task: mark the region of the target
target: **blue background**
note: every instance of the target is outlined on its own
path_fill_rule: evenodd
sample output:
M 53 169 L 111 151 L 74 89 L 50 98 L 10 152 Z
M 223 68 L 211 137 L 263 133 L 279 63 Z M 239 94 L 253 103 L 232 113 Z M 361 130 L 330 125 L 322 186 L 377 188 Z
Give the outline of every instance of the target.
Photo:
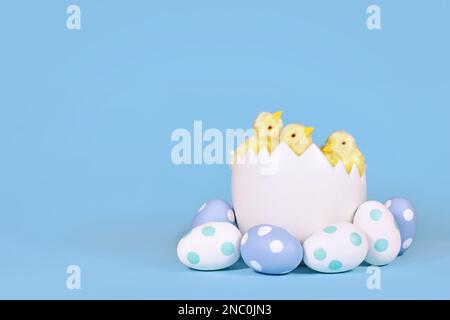
M 376 1 L 382 12 L 382 31 L 369 31 L 366 27 L 366 9 L 373 1 L 83 1 L 7 1 L 0 6 L 0 298 L 290 298 L 450 298 L 449 138 L 450 88 L 449 1 Z M 273 111 L 282 108 L 285 122 L 299 122 L 316 126 L 315 141 L 320 144 L 332 130 L 344 129 L 354 134 L 367 160 L 369 198 L 383 201 L 394 195 L 403 195 L 413 200 L 419 215 L 419 232 L 413 247 L 402 257 L 382 269 L 382 290 L 366 289 L 366 266 L 336 276 L 313 273 L 302 267 L 287 276 L 267 276 L 256 274 L 240 262 L 227 271 L 199 272 L 186 269 L 176 258 L 177 239 L 186 231 L 197 208 L 208 198 L 230 199 L 230 169 L 225 165 L 173 165 L 170 156 L 172 131 L 177 128 L 192 129 L 194 120 L 202 120 L 205 128 L 248 128 L 258 111 Z M 82 29 L 73 31 L 66 29 L 66 7 L 74 2 L 82 8 Z M 66 289 L 66 267 L 72 263 L 81 266 L 81 290 Z

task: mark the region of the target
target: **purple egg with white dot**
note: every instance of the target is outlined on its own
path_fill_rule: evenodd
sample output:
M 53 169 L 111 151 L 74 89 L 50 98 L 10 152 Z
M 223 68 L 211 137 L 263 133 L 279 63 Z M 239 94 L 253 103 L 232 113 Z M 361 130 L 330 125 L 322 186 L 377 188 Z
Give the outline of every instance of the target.
M 205 203 L 199 208 L 197 213 L 194 217 L 192 223 L 191 228 L 194 228 L 200 225 L 210 222 L 228 222 L 236 226 L 236 222 L 235 215 L 233 209 L 231 205 L 225 201 L 220 199 L 213 199 L 215 200 L 210 200 Z
M 282 228 L 274 225 L 258 225 L 249 229 L 242 237 L 240 248 L 242 257 L 245 263 L 251 268 L 259 273 L 280 275 L 288 273 L 294 270 L 301 263 L 303 256 L 303 249 L 298 239 Z
M 401 247 L 399 255 L 403 254 L 407 249 L 409 249 L 415 238 L 416 230 L 416 212 L 413 206 L 409 200 L 405 198 L 401 197 L 396 197 L 386 201 L 385 204 L 394 216 L 398 226 L 401 236 Z

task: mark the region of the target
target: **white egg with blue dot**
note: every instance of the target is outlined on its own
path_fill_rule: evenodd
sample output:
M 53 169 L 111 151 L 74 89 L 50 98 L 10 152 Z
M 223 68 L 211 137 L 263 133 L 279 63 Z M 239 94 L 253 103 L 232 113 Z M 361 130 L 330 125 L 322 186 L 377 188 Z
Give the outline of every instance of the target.
M 200 270 L 217 270 L 227 268 L 236 262 L 240 257 L 239 249 L 241 238 L 241 233 L 234 225 L 227 222 L 210 222 L 205 224 L 195 227 L 180 240 L 177 247 L 177 254 L 180 261 L 189 268 Z
M 347 271 L 355 268 L 363 262 L 367 254 L 368 248 L 368 241 L 363 231 L 356 226 L 350 223 L 338 223 L 323 227 L 315 232 L 305 240 L 303 244 L 304 252 L 304 261 L 307 266 L 316 271 L 326 273 L 334 273 Z
M 235 213 L 231 205 L 225 201 L 220 199 L 212 199 L 201 205 L 193 219 L 192 223 L 191 228 L 194 228 L 200 225 L 210 222 L 228 222 L 234 225 L 236 225 Z
M 368 253 L 365 261 L 370 264 L 377 265 L 385 265 L 391 263 L 397 256 L 400 250 L 401 244 L 401 238 L 399 229 L 394 217 L 388 208 L 383 204 L 377 201 L 368 201 L 360 205 L 355 214 L 353 223 L 364 231 L 367 237 L 368 243 Z
M 298 239 L 282 228 L 274 225 L 258 225 L 251 228 L 243 235 L 240 248 L 242 257 L 244 261 L 249 267 L 258 272 L 268 274 L 283 274 L 288 273 L 295 269 L 300 263 L 303 257 L 303 249 Z

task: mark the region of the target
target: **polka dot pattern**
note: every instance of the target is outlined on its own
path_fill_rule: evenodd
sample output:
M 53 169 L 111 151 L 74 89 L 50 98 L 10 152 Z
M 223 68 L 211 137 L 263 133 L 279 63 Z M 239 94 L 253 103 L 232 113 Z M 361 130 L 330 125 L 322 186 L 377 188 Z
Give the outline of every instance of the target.
M 219 199 L 214 199 L 208 201 L 201 206 L 198 211 L 194 216 L 191 224 L 191 228 L 194 228 L 210 222 L 225 222 L 230 223 L 236 226 L 235 218 L 233 209 L 230 204 L 223 200 Z
M 179 240 L 177 247 L 177 256 L 181 263 L 190 268 L 198 270 L 218 270 L 226 268 L 235 263 L 240 257 L 240 251 L 239 249 L 242 236 L 241 232 L 232 224 L 228 222 L 210 222 L 201 225 L 191 230 L 190 234 Z
M 350 240 L 352 244 L 356 246 L 360 246 L 362 242 L 362 239 L 360 235 L 356 232 L 352 232 L 350 235 Z
M 323 248 L 319 248 L 314 251 L 314 255 L 315 259 L 318 259 L 316 260 L 321 261 L 325 259 L 327 255 L 325 250 Z
M 270 245 L 270 250 L 274 253 L 281 253 L 279 252 L 283 251 L 284 247 L 283 243 L 279 240 L 273 240 L 272 242 L 271 240 L 269 247 Z
M 330 234 L 336 232 L 337 228 L 336 226 L 329 226 L 325 228 L 322 230 L 326 233 Z
M 303 256 L 303 249 L 300 241 L 286 230 L 278 226 L 266 224 L 262 225 L 256 225 L 247 230 L 242 239 L 239 251 L 244 262 L 250 267 L 256 271 L 266 274 L 281 274 L 289 272 L 295 269 L 301 263 Z M 257 266 L 262 266 L 262 270 Z
M 333 271 L 337 271 L 342 268 L 342 262 L 341 262 L 338 260 L 332 260 L 329 264 L 329 269 Z
M 202 234 L 205 236 L 210 237 L 214 235 L 216 230 L 215 229 L 214 227 L 210 226 L 206 226 L 202 228 Z
M 411 245 L 413 241 L 413 239 L 411 238 L 406 239 L 403 243 L 402 246 L 402 247 L 404 250 L 408 249 Z
M 221 247 L 221 251 L 225 256 L 229 256 L 233 254 L 235 250 L 235 249 L 234 245 L 230 242 L 224 242 Z
M 262 267 L 257 261 L 253 260 L 250 263 L 251 267 L 255 270 L 259 272 L 263 271 L 262 270 Z
M 400 249 L 398 255 L 402 255 L 405 251 L 409 249 L 412 243 L 408 239 L 414 240 L 416 235 L 417 221 L 417 213 L 411 201 L 404 197 L 395 197 L 388 200 L 391 204 L 389 210 L 392 214 L 394 218 L 395 222 L 395 227 L 400 233 Z M 390 248 L 391 246 L 391 241 L 388 239 L 390 242 Z
M 373 221 L 378 221 L 380 220 L 382 216 L 382 212 L 378 209 L 374 209 L 370 211 L 370 216 Z
M 326 273 L 344 272 L 355 268 L 363 262 L 367 255 L 368 249 L 368 240 L 364 232 L 354 224 L 347 222 L 342 223 L 334 223 L 332 226 L 335 232 L 331 234 L 324 232 L 323 228 L 318 230 L 309 236 L 303 243 L 305 254 L 303 261 L 307 266 L 316 271 Z M 370 221 L 369 212 L 363 216 Z
M 272 231 L 272 227 L 268 226 L 264 226 L 260 227 L 257 231 L 257 234 L 260 236 L 264 236 L 268 234 Z
M 375 241 L 374 247 L 377 252 L 383 252 L 388 248 L 389 244 L 387 240 L 385 239 L 379 239 Z
M 388 199 L 392 201 L 381 202 L 372 200 L 367 201 L 360 205 L 356 211 L 353 221 L 355 226 L 361 229 L 359 233 L 363 239 L 361 247 L 367 244 L 367 254 L 364 259 L 368 264 L 379 266 L 386 265 L 395 260 L 400 250 L 402 242 L 401 238 L 401 234 L 395 225 L 395 212 L 397 205 L 394 199 Z M 399 222 L 400 230 L 401 227 Z
M 196 252 L 192 251 L 189 251 L 187 255 L 187 259 L 189 262 L 190 263 L 194 265 L 198 264 L 200 262 L 200 258 L 198 254 Z
M 406 221 L 410 221 L 413 220 L 414 216 L 414 212 L 410 209 L 406 209 L 406 211 L 405 209 L 403 213 L 403 217 Z

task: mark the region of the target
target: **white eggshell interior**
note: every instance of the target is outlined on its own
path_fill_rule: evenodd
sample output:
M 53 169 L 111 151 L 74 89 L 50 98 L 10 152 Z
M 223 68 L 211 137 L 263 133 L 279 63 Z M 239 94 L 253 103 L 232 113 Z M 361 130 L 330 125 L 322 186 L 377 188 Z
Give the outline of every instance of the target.
M 351 222 L 358 206 L 366 200 L 366 180 L 365 173 L 361 178 L 355 165 L 349 175 L 340 161 L 335 168 L 330 164 L 321 151 L 314 143 L 300 156 L 296 155 L 286 144 L 282 143 L 269 155 L 265 148 L 257 155 L 250 150 L 232 166 L 232 197 L 237 221 L 240 229 L 243 233 L 253 226 L 260 224 L 272 224 L 285 228 L 302 242 L 312 233 L 325 225 L 340 222 Z

